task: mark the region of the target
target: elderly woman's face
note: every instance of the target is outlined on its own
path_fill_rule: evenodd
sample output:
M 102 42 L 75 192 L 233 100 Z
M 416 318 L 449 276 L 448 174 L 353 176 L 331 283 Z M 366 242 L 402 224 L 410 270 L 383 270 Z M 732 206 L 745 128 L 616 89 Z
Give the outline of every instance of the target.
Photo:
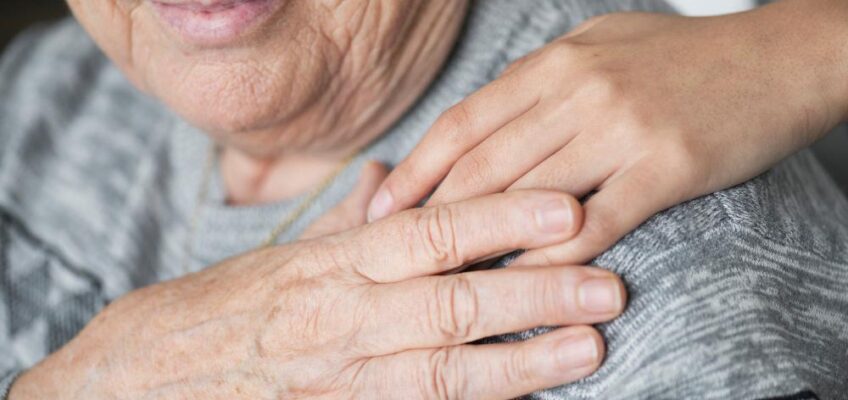
M 393 108 L 405 108 L 419 95 L 448 52 L 465 10 L 465 0 L 68 0 L 73 12 L 102 48 L 138 87 L 163 101 L 174 110 L 219 139 L 240 145 L 247 151 L 263 153 L 270 148 L 301 145 L 321 148 L 321 138 L 305 137 L 301 132 L 318 130 L 327 135 L 354 135 L 356 127 L 378 122 Z

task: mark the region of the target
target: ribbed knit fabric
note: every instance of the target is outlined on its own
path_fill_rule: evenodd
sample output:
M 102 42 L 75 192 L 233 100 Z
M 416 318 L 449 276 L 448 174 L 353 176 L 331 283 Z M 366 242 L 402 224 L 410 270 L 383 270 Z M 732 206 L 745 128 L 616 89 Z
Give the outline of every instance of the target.
M 195 207 L 209 140 L 154 101 L 138 93 L 104 57 L 76 23 L 66 21 L 52 27 L 31 32 L 12 45 L 0 63 L 0 372 L 3 393 L 16 372 L 33 365 L 67 342 L 110 300 L 139 287 L 182 275 L 188 221 Z M 629 288 L 630 303 L 625 316 L 601 327 L 610 348 L 601 371 L 581 382 L 535 394 L 531 398 L 717 398 L 754 398 L 816 393 L 823 398 L 844 398 L 848 390 L 848 204 L 810 155 L 804 152 L 750 183 L 678 206 L 653 218 L 595 261 L 623 276 Z M 496 77 L 507 64 L 564 33 L 589 16 L 617 10 L 672 10 L 659 0 L 527 0 L 478 0 L 473 6 L 464 31 L 448 63 L 424 96 L 394 127 L 357 159 L 280 240 L 293 241 L 304 227 L 343 198 L 355 182 L 363 160 L 375 159 L 394 165 L 410 151 L 441 112 Z M 255 247 L 297 201 L 256 207 L 224 206 L 220 177 L 216 177 L 193 239 L 189 268 L 196 270 Z M 518 340 L 544 332 L 540 329 L 491 340 Z

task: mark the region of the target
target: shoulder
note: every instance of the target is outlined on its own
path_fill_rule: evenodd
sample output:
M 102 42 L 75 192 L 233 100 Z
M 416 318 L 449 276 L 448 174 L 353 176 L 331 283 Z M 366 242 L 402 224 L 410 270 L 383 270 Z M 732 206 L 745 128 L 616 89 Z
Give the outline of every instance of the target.
M 655 254 L 674 254 L 676 258 L 687 254 L 676 250 L 688 246 L 698 246 L 711 241 L 723 243 L 722 247 L 708 249 L 717 254 L 729 254 L 768 247 L 770 251 L 786 251 L 801 249 L 823 259 L 848 263 L 848 201 L 811 152 L 805 151 L 780 164 L 757 178 L 736 187 L 690 201 L 658 214 L 625 238 L 603 256 L 607 262 L 628 264 L 647 261 L 647 256 L 659 261 Z M 634 260 L 634 254 L 638 254 L 643 258 Z M 702 250 L 697 256 L 705 256 Z
M 121 217 L 122 209 L 127 203 L 134 187 L 158 148 L 174 119 L 162 106 L 135 90 L 101 52 L 77 23 L 69 19 L 50 26 L 37 28 L 26 33 L 13 43 L 0 62 L 0 209 L 25 224 L 35 236 L 60 248 L 76 263 L 86 262 L 79 255 L 102 256 L 104 240 L 109 240 L 108 232 Z
M 493 63 L 502 67 L 509 62 L 521 57 L 564 35 L 589 18 L 607 13 L 629 11 L 643 11 L 672 13 L 676 11 L 663 0 L 602 0 L 584 1 L 562 0 L 533 0 L 523 1 L 501 0 L 473 1 L 466 25 L 466 40 L 460 42 L 460 53 L 467 52 L 471 54 L 492 49 L 500 50 L 501 63 Z
M 836 377 L 846 375 L 844 356 L 831 349 L 845 347 L 848 324 L 841 316 L 848 305 L 848 202 L 808 151 L 792 158 L 767 173 L 743 185 L 683 204 L 656 216 L 595 261 L 615 271 L 627 282 L 629 295 L 628 313 L 607 327 L 608 346 L 621 350 L 609 353 L 608 368 L 595 378 L 601 381 L 620 376 L 639 377 L 616 389 L 634 398 L 679 397 L 724 393 L 728 388 L 743 397 L 766 397 L 771 393 L 793 393 L 808 388 L 826 397 L 837 395 L 831 391 L 842 384 Z M 686 357 L 663 357 L 663 349 L 685 349 Z M 688 372 L 694 369 L 707 371 L 693 379 Z M 768 382 L 759 381 L 763 373 L 776 378 Z M 639 349 L 630 354 L 623 348 Z

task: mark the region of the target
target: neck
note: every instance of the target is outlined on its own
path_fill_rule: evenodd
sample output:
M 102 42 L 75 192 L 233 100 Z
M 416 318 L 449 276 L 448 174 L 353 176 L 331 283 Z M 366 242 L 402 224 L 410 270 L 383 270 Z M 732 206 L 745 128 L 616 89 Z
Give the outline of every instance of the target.
M 313 190 L 345 164 L 348 156 L 326 155 L 307 155 L 293 154 L 270 159 L 257 159 L 232 148 L 223 148 L 219 155 L 222 178 L 227 191 L 227 202 L 232 205 L 241 206 L 270 203 L 293 198 Z
M 373 40 L 358 39 L 360 35 L 339 41 L 347 44 L 340 52 L 343 56 L 340 68 L 330 78 L 320 96 L 298 112 L 276 125 L 257 131 L 218 137 L 224 148 L 221 155 L 222 174 L 230 203 L 240 205 L 274 202 L 295 197 L 316 188 L 336 171 L 348 157 L 380 136 L 394 124 L 424 91 L 447 58 L 465 15 L 467 2 L 447 0 L 443 2 L 420 2 L 415 10 L 410 11 L 393 2 L 387 2 L 391 7 L 369 17 L 377 20 L 364 25 L 377 27 L 384 26 L 379 18 L 413 12 L 412 23 L 399 24 L 403 19 L 389 18 L 397 27 L 386 32 L 377 29 L 373 34 L 381 45 L 376 52 Z

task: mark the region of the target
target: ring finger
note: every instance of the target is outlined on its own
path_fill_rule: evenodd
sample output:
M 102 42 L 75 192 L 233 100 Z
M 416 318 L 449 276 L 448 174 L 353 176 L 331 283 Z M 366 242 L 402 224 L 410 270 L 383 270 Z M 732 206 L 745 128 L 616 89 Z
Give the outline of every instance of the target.
M 482 345 L 468 345 L 407 351 L 399 354 L 369 359 L 357 376 L 364 377 L 361 382 L 357 382 L 364 392 L 375 391 L 385 394 L 387 398 L 422 399 L 438 398 L 451 399 L 504 399 L 513 398 L 539 390 L 569 383 L 587 376 L 597 369 L 604 356 L 604 345 L 599 333 L 587 325 L 559 329 L 524 342 Z M 388 384 L 388 382 L 406 382 L 403 384 Z

